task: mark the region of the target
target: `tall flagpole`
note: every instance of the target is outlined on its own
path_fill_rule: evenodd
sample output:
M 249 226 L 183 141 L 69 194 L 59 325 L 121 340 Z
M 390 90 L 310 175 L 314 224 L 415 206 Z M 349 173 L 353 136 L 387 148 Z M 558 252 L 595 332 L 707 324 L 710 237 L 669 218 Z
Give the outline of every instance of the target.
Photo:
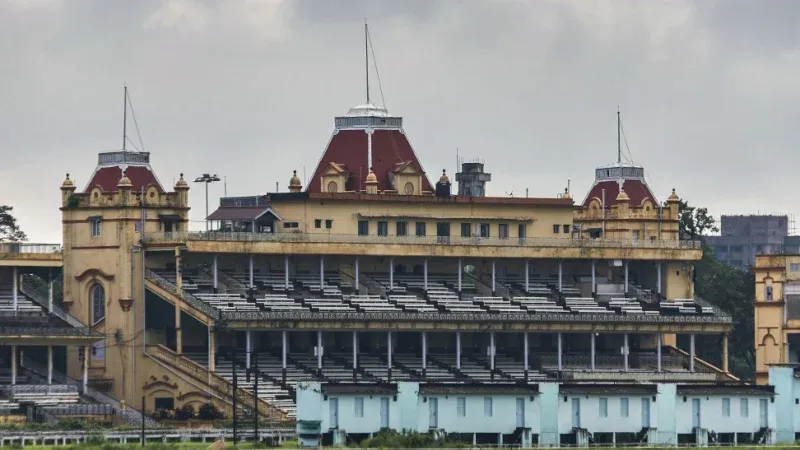
M 366 102 L 370 104 L 369 81 L 369 47 L 368 26 L 365 18 L 365 63 L 366 85 Z
M 127 86 L 125 83 L 124 88 L 124 101 L 123 124 L 123 131 L 122 150 L 125 151 L 126 149 L 126 142 L 127 138 L 126 134 L 127 114 L 127 96 L 128 98 L 127 90 Z
M 618 118 L 618 131 L 618 164 L 621 164 L 621 123 L 619 107 L 618 108 L 617 114 Z

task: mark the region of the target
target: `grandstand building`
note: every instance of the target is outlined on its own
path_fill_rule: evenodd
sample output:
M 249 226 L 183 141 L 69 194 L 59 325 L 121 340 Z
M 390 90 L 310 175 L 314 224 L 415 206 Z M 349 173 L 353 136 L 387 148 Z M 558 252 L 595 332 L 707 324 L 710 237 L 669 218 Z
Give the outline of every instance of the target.
M 637 415 L 644 417 L 641 404 L 656 411 L 656 397 L 682 402 L 689 396 L 722 398 L 729 393 L 772 401 L 773 390 L 740 384 L 727 371 L 727 336 L 733 325 L 729 316 L 694 295 L 693 266 L 701 257 L 700 243 L 678 240 L 678 196 L 673 190 L 662 204 L 645 181 L 643 168 L 622 163 L 596 168 L 594 185 L 579 204 L 568 191 L 551 197 L 527 198 L 456 195 L 447 172 L 431 179 L 412 147 L 401 118 L 368 102 L 335 119 L 333 132 L 307 186 L 294 174 L 286 192 L 223 198 L 208 218 L 210 232 L 189 231 L 188 185 L 182 174 L 174 187 L 162 185 L 151 166 L 149 153 L 124 151 L 100 152 L 97 167 L 81 190 L 68 174 L 61 187 L 63 249 L 8 247 L 0 257 L 0 341 L 10 344 L 0 355 L 12 390 L 20 383 L 19 361 L 38 353 L 24 371 L 33 375 L 36 364 L 63 372 L 63 380 L 78 380 L 78 398 L 94 391 L 136 406 L 144 396 L 146 411 L 212 402 L 231 416 L 234 404 L 273 420 L 298 420 L 299 433 L 339 442 L 349 431 L 317 417 L 321 399 L 311 399 L 304 413 L 298 394 L 309 386 L 327 398 L 373 392 L 396 401 L 417 402 L 408 389 L 434 396 L 536 398 L 547 391 L 547 402 L 610 391 L 612 397 L 635 397 Z M 629 424 L 579 419 L 541 434 L 532 430 L 514 435 L 526 444 L 589 443 L 596 431 L 610 432 L 617 442 L 678 442 L 678 428 L 650 432 L 656 419 L 631 432 Z M 712 333 L 723 337 L 722 368 L 695 358 L 694 336 Z M 747 425 L 747 435 L 730 439 L 770 441 L 774 426 L 768 421 Z M 713 431 L 702 427 L 698 408 L 696 426 L 689 426 L 689 442 L 713 441 Z M 45 294 L 52 278 L 63 288 L 63 301 L 55 305 Z M 465 192 L 484 191 L 488 176 L 480 176 Z M 689 348 L 677 348 L 678 334 L 691 336 Z M 65 356 L 53 363 L 53 348 Z M 528 415 L 545 415 L 538 405 Z

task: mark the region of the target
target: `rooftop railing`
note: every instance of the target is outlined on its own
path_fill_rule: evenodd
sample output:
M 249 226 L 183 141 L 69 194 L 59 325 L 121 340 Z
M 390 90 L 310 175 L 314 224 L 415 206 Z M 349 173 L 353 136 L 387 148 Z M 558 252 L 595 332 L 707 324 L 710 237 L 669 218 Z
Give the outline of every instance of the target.
M 54 254 L 63 252 L 61 244 L 35 243 L 2 242 L 4 243 L 0 243 L 0 253 L 27 254 Z
M 146 243 L 184 243 L 188 241 L 270 242 L 283 243 L 334 243 L 357 244 L 428 245 L 453 246 L 457 245 L 474 246 L 524 247 L 539 248 L 553 247 L 566 248 L 575 247 L 582 248 L 633 248 L 656 249 L 701 249 L 701 241 L 668 240 L 601 239 L 561 237 L 511 238 L 485 237 L 430 236 L 388 236 L 318 233 L 297 233 L 293 232 L 281 233 L 227 232 L 213 232 L 170 232 L 148 233 L 145 238 Z

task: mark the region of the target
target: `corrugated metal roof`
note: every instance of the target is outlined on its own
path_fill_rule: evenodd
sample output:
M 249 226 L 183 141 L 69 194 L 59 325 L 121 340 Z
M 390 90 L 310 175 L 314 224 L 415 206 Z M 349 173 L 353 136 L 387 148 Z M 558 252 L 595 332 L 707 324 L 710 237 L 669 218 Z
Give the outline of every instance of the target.
M 255 207 L 220 207 L 206 218 L 209 220 L 236 220 L 251 221 L 259 218 L 266 213 L 270 213 L 279 220 L 281 219 L 267 206 L 259 206 Z
M 487 384 L 425 384 L 420 386 L 420 395 L 447 395 L 468 394 L 529 395 L 538 395 L 538 385 L 529 385 L 523 386 L 519 385 Z
M 323 393 L 328 394 L 365 394 L 388 395 L 393 395 L 397 393 L 397 384 L 340 384 L 327 384 L 322 386 Z

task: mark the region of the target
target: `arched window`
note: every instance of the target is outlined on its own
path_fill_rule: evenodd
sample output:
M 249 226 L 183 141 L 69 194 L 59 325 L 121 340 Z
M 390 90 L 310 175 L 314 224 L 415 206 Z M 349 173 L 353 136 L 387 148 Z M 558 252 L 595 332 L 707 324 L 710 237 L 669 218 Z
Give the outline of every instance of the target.
M 101 284 L 96 284 L 91 288 L 90 295 L 92 306 L 92 320 L 94 324 L 101 320 L 105 318 L 105 291 Z

